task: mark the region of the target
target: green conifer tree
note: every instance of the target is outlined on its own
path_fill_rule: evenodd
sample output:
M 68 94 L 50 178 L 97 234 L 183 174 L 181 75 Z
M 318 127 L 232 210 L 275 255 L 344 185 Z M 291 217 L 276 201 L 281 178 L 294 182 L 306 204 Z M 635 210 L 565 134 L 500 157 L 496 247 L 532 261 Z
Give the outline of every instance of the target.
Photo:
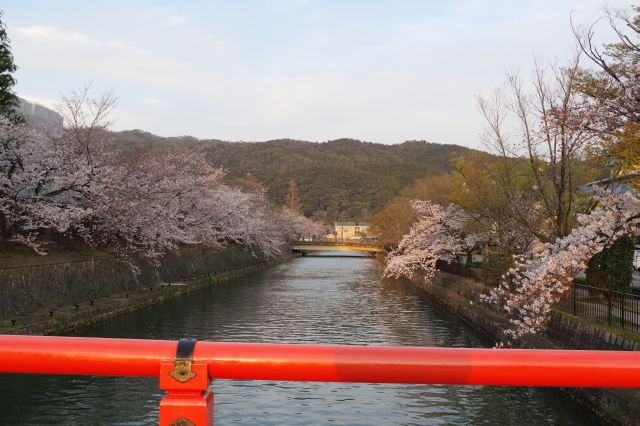
M 594 256 L 588 263 L 588 268 L 586 272 L 587 284 L 592 286 L 608 288 L 611 290 L 623 291 L 628 291 L 630 283 L 632 279 L 632 267 L 634 247 L 634 242 L 632 236 L 624 236 L 619 239 L 612 245 Z
M 16 81 L 12 74 L 18 69 L 14 63 L 9 40 L 3 20 L 3 12 L 0 10 L 0 117 L 7 117 L 15 119 L 15 110 L 19 103 L 18 97 L 13 91 Z

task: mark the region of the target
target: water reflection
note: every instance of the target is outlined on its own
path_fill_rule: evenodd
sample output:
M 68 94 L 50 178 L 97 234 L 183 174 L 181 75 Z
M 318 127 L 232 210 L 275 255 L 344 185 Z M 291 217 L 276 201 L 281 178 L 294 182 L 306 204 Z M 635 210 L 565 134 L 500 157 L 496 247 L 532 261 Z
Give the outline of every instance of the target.
M 343 344 L 480 347 L 491 345 L 454 316 L 432 304 L 411 285 L 380 280 L 380 266 L 371 258 L 304 257 L 262 272 L 109 321 L 78 333 L 87 336 L 177 339 L 181 337 L 196 337 L 201 340 Z M 337 424 L 348 425 L 524 424 L 597 424 L 597 419 L 587 414 L 560 392 L 538 389 L 461 386 L 237 381 L 218 381 L 214 384 L 216 424 L 281 425 Z M 157 404 L 162 395 L 155 379 L 1 375 L 0 382 L 0 424 L 25 425 L 46 424 L 100 425 L 105 424 L 129 425 L 154 424 L 157 420 Z

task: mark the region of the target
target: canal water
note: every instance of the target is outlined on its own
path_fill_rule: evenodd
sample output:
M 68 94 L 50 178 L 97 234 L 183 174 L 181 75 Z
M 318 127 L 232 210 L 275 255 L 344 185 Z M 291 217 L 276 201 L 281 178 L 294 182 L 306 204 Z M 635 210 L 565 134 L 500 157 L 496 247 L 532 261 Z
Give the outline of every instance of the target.
M 82 331 L 77 335 L 88 336 L 166 339 L 193 337 L 203 340 L 257 342 L 468 347 L 490 347 L 493 343 L 484 339 L 457 318 L 435 305 L 410 284 L 381 280 L 380 264 L 369 258 L 325 257 L 303 257 L 255 274 L 120 317 Z M 216 424 L 277 425 L 481 425 L 597 425 L 599 421 L 558 390 L 545 389 L 468 386 L 269 382 L 259 381 L 218 381 L 214 383 Z M 0 375 L 0 425 L 144 425 L 157 423 L 157 405 L 163 394 L 154 378 L 129 378 L 11 375 Z

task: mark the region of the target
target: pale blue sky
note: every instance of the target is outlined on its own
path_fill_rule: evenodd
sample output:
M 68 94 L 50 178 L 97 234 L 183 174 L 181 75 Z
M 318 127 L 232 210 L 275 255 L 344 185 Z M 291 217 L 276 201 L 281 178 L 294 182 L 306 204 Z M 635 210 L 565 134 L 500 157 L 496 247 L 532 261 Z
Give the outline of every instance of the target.
M 485 0 L 435 1 L 276 0 L 252 1 L 50 1 L 4 0 L 2 4 L 17 66 L 18 94 L 49 106 L 64 93 L 92 82 L 95 92 L 113 88 L 119 100 L 114 129 L 143 129 L 162 136 L 191 135 L 196 137 L 254 141 L 286 137 L 317 141 L 346 137 L 391 144 L 413 139 L 478 147 L 482 122 L 475 107 L 474 94 L 488 94 L 503 81 L 504 70 L 519 68 L 528 72 L 534 55 L 553 61 L 566 57 L 575 45 L 568 18 L 573 9 L 576 21 L 587 24 L 602 15 L 603 6 L 626 6 L 628 2 L 595 0 L 493 1 Z

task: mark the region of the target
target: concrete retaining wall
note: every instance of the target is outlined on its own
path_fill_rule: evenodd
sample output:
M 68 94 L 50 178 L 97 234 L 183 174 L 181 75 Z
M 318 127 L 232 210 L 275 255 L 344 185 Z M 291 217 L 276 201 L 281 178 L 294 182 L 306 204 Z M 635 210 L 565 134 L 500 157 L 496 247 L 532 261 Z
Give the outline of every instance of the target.
M 588 322 L 584 320 L 566 313 L 553 311 L 547 328 L 546 333 L 550 338 L 560 341 L 568 347 L 579 349 L 618 350 L 625 350 L 640 351 L 640 341 L 613 332 L 604 327 Z
M 114 257 L 9 268 L 0 268 L 0 319 L 6 319 L 16 315 L 87 301 L 112 294 L 138 290 L 163 282 L 172 282 L 206 274 L 213 274 L 265 262 L 263 258 L 253 256 L 239 246 L 229 246 L 225 251 L 216 251 L 202 247 L 190 246 L 168 255 L 163 259 L 161 267 L 157 270 L 141 261 L 141 273 L 136 280 L 127 263 Z
M 487 306 L 478 302 L 480 293 L 487 290 L 483 286 L 465 278 L 439 271 L 432 283 L 426 283 L 419 279 L 411 281 L 439 303 L 468 322 L 473 327 L 497 342 L 503 340 L 503 330 L 511 325 L 504 316 Z M 640 344 L 636 341 L 616 334 L 606 329 L 560 312 L 554 312 L 546 332 L 541 335 L 528 336 L 517 343 L 520 347 L 546 349 L 595 349 L 640 350 Z M 565 391 L 598 414 L 605 421 L 611 424 L 636 425 L 640 416 L 640 389 L 598 389 L 566 388 Z

